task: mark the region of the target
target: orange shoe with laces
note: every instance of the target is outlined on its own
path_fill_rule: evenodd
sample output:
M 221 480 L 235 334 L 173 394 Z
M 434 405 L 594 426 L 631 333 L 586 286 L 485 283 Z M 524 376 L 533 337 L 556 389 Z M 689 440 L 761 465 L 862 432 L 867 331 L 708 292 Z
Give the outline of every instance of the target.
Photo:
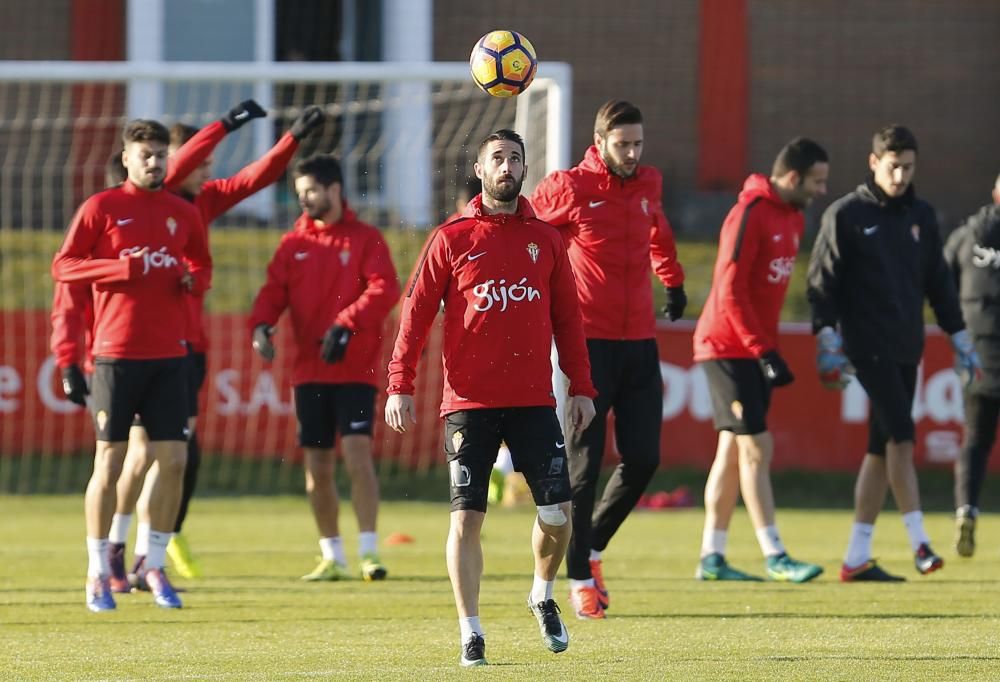
M 602 565 L 601 560 L 592 560 L 589 561 L 591 574 L 595 584 L 595 588 L 598 593 L 599 602 L 602 609 L 609 609 L 610 597 L 603 578 Z
M 597 588 L 593 587 L 577 587 L 570 590 L 570 601 L 578 619 L 603 619 L 606 617 L 603 607 L 601 606 L 599 594 Z

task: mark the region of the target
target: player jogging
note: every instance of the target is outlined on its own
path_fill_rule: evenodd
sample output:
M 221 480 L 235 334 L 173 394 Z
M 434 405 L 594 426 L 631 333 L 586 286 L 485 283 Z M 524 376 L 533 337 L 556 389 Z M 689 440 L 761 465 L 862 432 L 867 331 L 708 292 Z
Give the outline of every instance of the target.
M 499 130 L 483 140 L 478 149 L 476 174 L 483 182 L 483 192 L 468 205 L 464 218 L 437 229 L 422 256 L 403 302 L 400 325 L 390 364 L 385 422 L 401 433 L 414 418 L 413 394 L 417 363 L 442 299 L 445 303 L 443 353 L 445 387 L 440 411 L 445 423 L 445 450 L 450 470 L 451 522 L 447 545 L 447 563 L 459 617 L 462 666 L 486 665 L 484 632 L 479 617 L 479 591 L 483 565 L 481 531 L 485 517 L 489 477 L 501 441 L 507 441 L 516 469 L 524 474 L 538 509 L 532 534 L 535 574 L 527 605 L 538 621 L 544 645 L 555 654 L 566 650 L 570 640 L 553 595 L 554 582 L 571 534 L 570 490 L 565 442 L 554 408 L 550 351 L 554 335 L 562 368 L 570 378 L 567 429 L 585 429 L 594 415 L 593 389 L 573 275 L 561 237 L 555 229 L 535 218 L 529 203 L 519 195 L 526 169 L 523 140 L 512 130 Z

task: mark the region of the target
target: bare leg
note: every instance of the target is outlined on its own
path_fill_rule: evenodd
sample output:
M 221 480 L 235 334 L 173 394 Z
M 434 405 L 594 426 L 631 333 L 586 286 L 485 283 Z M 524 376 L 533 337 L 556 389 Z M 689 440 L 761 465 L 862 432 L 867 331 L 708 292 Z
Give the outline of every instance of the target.
M 117 442 L 97 441 L 95 450 L 94 469 L 85 493 L 85 516 L 87 537 L 97 539 L 108 538 L 116 503 L 116 494 L 115 483 L 121 472 L 127 446 L 127 442 Z
M 153 462 L 153 458 L 150 452 L 148 436 L 144 428 L 140 426 L 131 426 L 129 433 L 128 446 L 122 471 L 116 483 L 117 499 L 115 513 L 125 515 L 131 514 L 136 510 L 136 506 L 143 488 L 147 473 Z M 149 523 L 148 514 L 145 519 L 140 518 L 144 523 Z
M 773 439 L 769 431 L 753 435 L 738 435 L 736 439 L 739 450 L 741 492 L 754 528 L 759 529 L 775 525 L 775 506 L 769 470 L 773 452 Z
M 888 488 L 886 457 L 870 454 L 865 455 L 858 476 L 855 487 L 855 523 L 874 524 L 884 504 Z
M 900 512 L 904 514 L 920 510 L 920 499 L 918 482 L 913 460 L 913 441 L 897 442 L 891 441 L 887 443 L 885 463 L 889 484 Z
M 339 537 L 338 515 L 339 499 L 334 481 L 335 464 L 332 448 L 304 448 L 306 469 L 306 489 L 321 538 Z
M 532 536 L 535 566 L 535 574 L 548 581 L 555 580 L 560 566 L 565 556 L 572 532 L 571 515 L 571 502 L 566 502 L 559 505 L 559 509 L 566 516 L 566 522 L 558 526 L 546 524 L 536 515 Z
M 737 503 L 739 492 L 739 459 L 735 436 L 731 431 L 720 431 L 715 458 L 707 480 L 704 493 L 705 519 L 704 527 L 706 532 L 714 530 L 727 530 Z
M 156 463 L 156 467 L 151 470 L 151 480 L 147 484 L 150 488 L 148 499 L 150 529 L 169 534 L 173 531 L 180 502 L 183 478 L 187 455 L 187 441 L 155 441 L 150 443 L 150 451 Z
M 446 550 L 447 563 L 459 617 L 465 618 L 479 615 L 479 601 L 480 585 L 484 564 L 481 543 L 481 531 L 485 518 L 485 513 L 471 510 L 459 510 L 451 512 L 451 521 Z
M 359 532 L 374 532 L 376 529 L 379 500 L 379 487 L 372 456 L 371 437 L 364 435 L 351 435 L 341 437 L 341 450 L 351 481 L 352 504 L 358 522 Z

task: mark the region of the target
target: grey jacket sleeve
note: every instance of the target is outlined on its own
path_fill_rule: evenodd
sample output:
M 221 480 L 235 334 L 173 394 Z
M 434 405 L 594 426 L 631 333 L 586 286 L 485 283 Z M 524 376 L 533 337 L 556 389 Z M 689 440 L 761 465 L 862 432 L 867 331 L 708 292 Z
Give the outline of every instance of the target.
M 965 328 L 965 323 L 962 315 L 953 272 L 946 263 L 937 222 L 933 215 L 927 220 L 926 241 L 927 254 L 926 254 L 924 279 L 926 296 L 931 305 L 938 323 L 942 330 L 950 335 Z

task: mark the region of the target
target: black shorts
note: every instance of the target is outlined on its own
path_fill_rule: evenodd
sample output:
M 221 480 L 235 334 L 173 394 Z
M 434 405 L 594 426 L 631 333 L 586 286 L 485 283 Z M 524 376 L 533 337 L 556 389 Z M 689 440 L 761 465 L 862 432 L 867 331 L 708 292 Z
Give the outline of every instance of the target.
M 870 403 L 868 453 L 875 455 L 884 455 L 889 440 L 896 442 L 914 441 L 915 427 L 912 415 L 912 407 L 915 394 L 917 374 L 917 364 L 900 364 L 890 359 L 877 357 L 871 358 L 852 359 L 857 378 L 868 395 Z
M 198 416 L 199 410 L 199 394 L 205 382 L 207 371 L 207 364 L 206 353 L 202 352 L 189 351 L 187 358 L 188 364 L 187 368 L 188 372 L 188 401 L 189 417 L 194 417 Z
M 522 407 L 476 409 L 453 412 L 445 416 L 445 451 L 449 464 L 451 503 L 451 511 L 466 510 L 486 512 L 489 479 L 501 442 L 505 442 L 510 451 L 515 470 L 523 474 L 536 504 L 540 506 L 568 502 L 571 496 L 565 441 L 553 407 Z
M 296 386 L 294 392 L 296 414 L 298 422 L 299 444 L 303 447 L 327 449 L 334 447 L 336 436 L 359 435 L 371 436 L 375 412 L 375 389 L 373 385 L 358 383 L 332 384 L 324 383 L 310 383 Z
M 98 357 L 95 361 L 90 404 L 98 440 L 113 442 L 127 442 L 129 430 L 135 418 L 139 417 L 147 432 L 150 441 L 183 441 L 187 439 L 188 398 L 187 383 L 187 361 L 186 357 L 144 360 L 104 358 Z
M 756 435 L 767 431 L 766 418 L 770 403 L 771 387 L 765 377 L 758 361 L 754 359 L 717 359 L 700 362 L 706 376 L 713 409 L 714 425 L 717 431 L 730 431 L 738 435 Z

